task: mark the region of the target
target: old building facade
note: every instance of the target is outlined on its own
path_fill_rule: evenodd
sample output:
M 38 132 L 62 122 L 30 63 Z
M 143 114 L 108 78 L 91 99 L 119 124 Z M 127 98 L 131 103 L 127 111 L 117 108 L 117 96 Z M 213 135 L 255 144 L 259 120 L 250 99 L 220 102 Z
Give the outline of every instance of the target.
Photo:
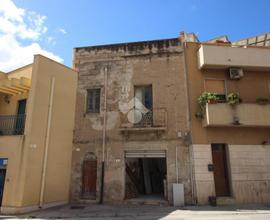
M 101 164 L 104 157 L 105 163 L 103 201 L 108 202 L 121 202 L 133 198 L 146 198 L 156 197 L 172 203 L 172 183 L 180 183 L 184 184 L 185 204 L 192 204 L 192 192 L 190 158 L 190 154 L 188 145 L 189 135 L 187 116 L 187 93 L 182 42 L 180 38 L 100 46 L 74 48 L 74 68 L 79 72 L 76 113 L 71 185 L 71 200 L 79 201 L 83 199 L 92 199 L 96 202 L 100 200 L 101 179 L 102 169 Z M 104 134 L 104 115 L 105 113 L 106 134 Z
M 194 34 L 181 33 L 179 38 L 121 44 L 74 48 L 74 66 L 79 72 L 72 167 L 71 188 L 71 201 L 91 200 L 98 202 L 101 198 L 107 202 L 121 202 L 136 198 L 150 199 L 158 196 L 166 201 L 173 202 L 173 183 L 184 184 L 184 204 L 207 204 L 216 200 L 218 204 L 253 203 L 269 203 L 269 138 L 269 68 L 269 34 L 230 43 L 226 36 L 217 38 L 201 44 Z M 198 97 L 202 100 L 203 91 L 215 96 L 215 103 L 207 99 L 204 106 L 198 106 Z M 102 161 L 105 161 L 104 178 L 104 190 L 102 194 Z M 251 44 L 264 47 L 249 46 Z M 233 102 L 228 104 L 228 99 Z M 242 102 L 238 103 L 240 97 Z

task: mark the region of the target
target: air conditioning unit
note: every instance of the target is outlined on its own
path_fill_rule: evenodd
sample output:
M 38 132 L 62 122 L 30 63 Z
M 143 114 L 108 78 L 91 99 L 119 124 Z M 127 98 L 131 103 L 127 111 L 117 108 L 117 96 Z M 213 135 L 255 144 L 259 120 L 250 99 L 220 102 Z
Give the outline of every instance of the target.
M 230 79 L 239 79 L 243 77 L 244 76 L 243 69 L 239 68 L 230 68 L 229 71 Z

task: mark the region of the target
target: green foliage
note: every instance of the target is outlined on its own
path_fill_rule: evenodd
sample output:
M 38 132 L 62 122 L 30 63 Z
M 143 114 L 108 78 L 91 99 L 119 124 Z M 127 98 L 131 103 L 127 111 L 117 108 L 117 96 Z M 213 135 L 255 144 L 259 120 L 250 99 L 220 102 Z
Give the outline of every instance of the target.
M 217 101 L 217 97 L 215 93 L 205 92 L 203 92 L 199 97 L 197 100 L 198 104 L 198 109 L 196 114 L 194 115 L 198 118 L 202 119 L 204 117 L 206 104 L 209 103 L 215 102 Z
M 227 97 L 227 103 L 231 105 L 235 105 L 240 103 L 241 101 L 241 100 L 238 93 L 230 93 Z

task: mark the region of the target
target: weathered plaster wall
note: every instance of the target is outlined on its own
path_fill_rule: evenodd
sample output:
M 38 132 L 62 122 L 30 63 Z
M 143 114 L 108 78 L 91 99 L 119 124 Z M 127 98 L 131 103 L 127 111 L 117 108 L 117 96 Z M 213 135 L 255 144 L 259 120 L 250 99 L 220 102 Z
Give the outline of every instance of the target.
M 97 190 L 99 198 L 100 163 L 101 159 L 103 106 L 104 98 L 104 67 L 108 66 L 108 79 L 107 140 L 104 199 L 108 202 L 120 202 L 124 200 L 125 184 L 125 164 L 124 151 L 128 149 L 164 149 L 167 153 L 167 174 L 169 193 L 169 200 L 172 201 L 171 184 L 176 181 L 175 166 L 175 147 L 179 146 L 179 171 L 180 181 L 185 182 L 186 202 L 190 202 L 190 185 L 188 148 L 184 144 L 182 139 L 177 136 L 177 132 L 183 132 L 187 131 L 187 109 L 186 88 L 184 83 L 184 70 L 183 57 L 181 43 L 178 39 L 170 39 L 166 40 L 134 43 L 83 48 L 78 48 L 74 49 L 74 67 L 79 71 L 79 78 L 77 94 L 77 103 L 74 142 L 71 195 L 72 200 L 79 200 L 81 191 L 81 168 L 83 159 L 86 152 L 91 152 L 95 153 L 98 159 L 98 171 Z M 126 104 L 134 97 L 134 85 L 148 85 L 152 84 L 153 94 L 153 108 L 165 108 L 168 116 L 168 129 L 159 136 L 154 132 L 148 132 L 133 133 L 127 136 L 123 135 L 120 130 L 121 117 L 126 117 L 120 110 L 122 105 Z M 86 93 L 88 88 L 95 88 L 101 86 L 101 112 L 98 114 L 86 114 Z

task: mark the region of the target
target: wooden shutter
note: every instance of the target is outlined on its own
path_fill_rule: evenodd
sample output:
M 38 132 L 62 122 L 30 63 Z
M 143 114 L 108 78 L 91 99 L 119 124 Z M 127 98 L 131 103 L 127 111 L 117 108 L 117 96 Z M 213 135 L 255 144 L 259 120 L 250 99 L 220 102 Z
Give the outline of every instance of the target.
M 91 89 L 87 90 L 87 112 L 91 112 L 96 113 L 100 112 L 100 88 L 98 89 Z

